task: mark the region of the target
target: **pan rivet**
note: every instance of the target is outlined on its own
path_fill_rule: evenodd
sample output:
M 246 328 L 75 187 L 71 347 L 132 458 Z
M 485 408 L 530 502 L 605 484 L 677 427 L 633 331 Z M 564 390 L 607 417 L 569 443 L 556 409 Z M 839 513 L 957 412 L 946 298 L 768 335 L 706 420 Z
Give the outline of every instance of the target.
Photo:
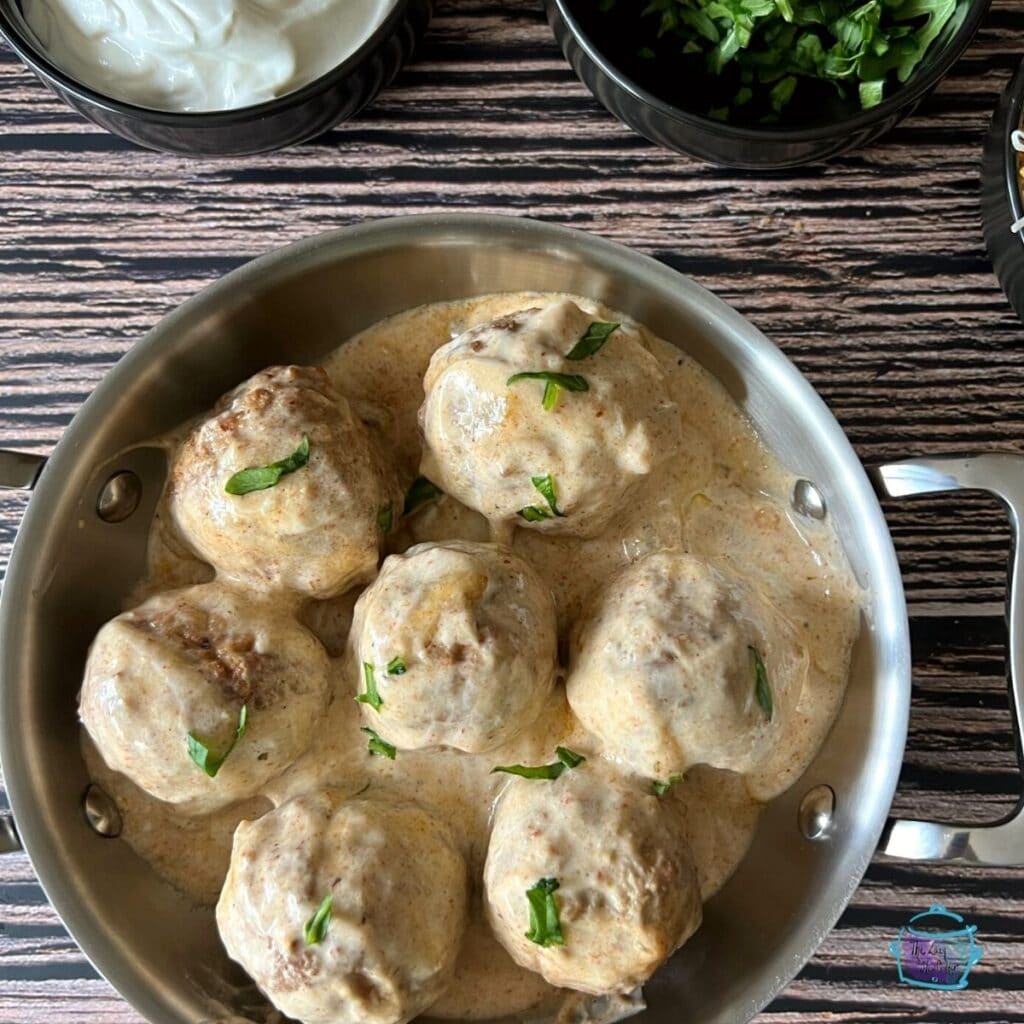
M 129 518 L 137 508 L 141 499 L 142 487 L 138 477 L 133 471 L 119 471 L 107 479 L 99 494 L 96 507 L 97 515 L 106 523 L 119 523 Z
M 809 518 L 820 520 L 825 518 L 827 509 L 825 500 L 820 491 L 814 483 L 806 479 L 799 479 L 794 486 L 792 501 L 792 506 L 796 512 Z
M 806 838 L 816 840 L 824 838 L 832 822 L 835 806 L 835 795 L 830 786 L 822 784 L 812 788 L 804 796 L 798 809 L 798 823 L 801 831 Z
M 122 821 L 120 813 L 113 799 L 103 790 L 95 784 L 90 784 L 85 791 L 83 798 L 83 807 L 86 818 L 91 828 L 98 834 L 104 837 L 111 838 L 119 836 L 122 830 Z

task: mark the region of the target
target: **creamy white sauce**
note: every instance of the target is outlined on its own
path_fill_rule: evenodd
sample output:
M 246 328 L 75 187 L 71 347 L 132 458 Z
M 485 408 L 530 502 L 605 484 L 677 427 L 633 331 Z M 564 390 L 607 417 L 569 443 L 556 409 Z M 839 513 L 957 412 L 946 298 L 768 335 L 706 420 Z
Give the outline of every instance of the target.
M 513 548 L 536 568 L 553 589 L 562 636 L 592 591 L 629 563 L 654 550 L 675 546 L 723 564 L 746 578 L 791 619 L 810 656 L 810 671 L 799 705 L 767 767 L 746 777 L 697 766 L 664 797 L 685 805 L 702 897 L 707 899 L 725 883 L 751 843 L 762 802 L 786 789 L 814 757 L 839 709 L 859 623 L 861 595 L 830 525 L 796 517 L 788 504 L 795 478 L 767 451 L 723 387 L 691 358 L 644 331 L 643 339 L 663 367 L 683 421 L 686 454 L 651 475 L 605 534 L 586 541 L 515 530 Z M 474 878 L 473 915 L 453 982 L 429 1015 L 453 1020 L 516 1017 L 523 1021 L 613 1021 L 641 1009 L 640 996 L 597 1000 L 550 988 L 541 978 L 517 966 L 490 933 L 481 911 L 480 879 L 489 837 L 491 808 L 509 777 L 489 773 L 494 764 L 545 764 L 559 742 L 591 758 L 602 756 L 569 711 L 561 683 L 534 727 L 497 750 L 475 755 L 449 751 L 401 751 L 395 761 L 369 756 L 352 699 L 359 686 L 346 645 L 356 593 L 350 592 L 334 600 L 306 604 L 299 617 L 319 635 L 336 661 L 336 693 L 322 730 L 333 742 L 320 742 L 251 803 L 202 819 L 189 819 L 108 770 L 87 741 L 86 758 L 95 779 L 115 796 L 123 813 L 126 840 L 176 886 L 202 904 L 214 903 L 228 866 L 232 830 L 240 818 L 258 816 L 261 808 L 325 785 L 415 799 L 451 825 Z M 406 482 L 417 474 L 421 448 L 416 422 L 426 366 L 434 349 L 468 327 L 549 299 L 535 294 L 509 294 L 421 307 L 381 322 L 340 347 L 324 364 L 329 376 L 365 418 Z M 488 539 L 488 524 L 447 496 L 406 518 L 389 537 L 389 551 L 401 551 L 416 542 L 453 538 Z M 135 601 L 154 591 L 210 578 L 210 570 L 184 555 L 164 515 L 158 514 L 150 538 L 150 576 L 131 598 Z M 597 319 L 618 321 L 622 316 L 585 299 L 574 299 Z
M 73 78 L 105 95 L 145 107 L 170 111 L 214 111 L 244 107 L 285 95 L 319 78 L 352 54 L 386 18 L 394 0 L 23 0 L 24 16 L 48 57 Z

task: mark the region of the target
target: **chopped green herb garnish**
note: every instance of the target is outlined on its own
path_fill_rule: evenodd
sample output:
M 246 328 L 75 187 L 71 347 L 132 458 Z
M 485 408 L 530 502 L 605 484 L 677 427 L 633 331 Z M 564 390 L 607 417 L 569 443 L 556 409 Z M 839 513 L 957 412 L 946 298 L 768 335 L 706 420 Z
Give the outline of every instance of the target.
M 961 24 L 970 5 L 964 0 L 731 0 L 654 0 L 645 7 L 622 9 L 622 18 L 640 18 L 650 26 L 650 35 L 659 39 L 659 60 L 672 62 L 671 41 L 675 40 L 682 55 L 693 55 L 707 74 L 728 76 L 707 116 L 725 120 L 748 103 L 756 89 L 756 111 L 744 117 L 772 124 L 807 80 L 829 83 L 845 98 L 856 94 L 864 110 L 879 104 L 890 86 L 907 81 L 948 25 L 950 32 Z M 599 11 L 616 7 L 616 0 L 596 0 Z
M 542 476 L 537 476 L 531 477 L 532 484 L 545 499 L 552 513 L 557 517 L 564 517 L 564 514 L 557 508 L 557 497 L 554 477 L 550 474 Z
M 276 485 L 281 477 L 294 472 L 307 464 L 310 452 L 310 444 L 308 437 L 304 435 L 295 451 L 285 458 L 265 466 L 246 468 L 231 476 L 225 485 L 225 491 L 230 494 L 240 496 L 251 492 L 270 488 Z
M 653 792 L 656 796 L 661 797 L 665 795 L 672 787 L 683 780 L 683 775 L 680 773 L 673 773 L 668 776 L 667 781 L 653 780 L 651 786 Z
M 560 762 L 570 769 L 575 768 L 586 761 L 586 757 L 573 751 L 567 747 L 559 746 L 556 749 L 556 754 Z
M 559 887 L 558 879 L 543 878 L 526 891 L 529 908 L 529 929 L 525 934 L 529 940 L 543 947 L 562 946 L 565 942 L 560 923 L 558 907 L 554 894 Z
M 405 660 L 400 656 L 396 656 L 388 662 L 386 669 L 388 675 L 403 675 L 407 670 L 407 666 Z
M 552 517 L 545 509 L 535 506 L 528 506 L 518 511 L 518 515 L 528 522 L 538 522 Z
M 408 515 L 421 505 L 434 500 L 442 496 L 444 492 L 428 479 L 421 476 L 416 478 L 410 486 L 406 494 L 403 510 L 403 515 Z
M 366 692 L 357 695 L 356 699 L 357 701 L 371 705 L 376 711 L 380 711 L 383 701 L 378 692 L 377 687 L 374 668 L 372 664 L 368 662 L 363 662 L 363 670 Z
M 209 741 L 201 739 L 195 733 L 190 731 L 187 736 L 187 747 L 190 759 L 211 778 L 215 777 L 224 763 L 246 731 L 248 718 L 248 712 L 247 705 L 243 705 L 240 711 L 238 722 L 234 736 L 225 750 L 219 754 L 215 754 L 211 751 Z
M 597 322 L 592 322 L 588 327 L 585 333 L 566 355 L 567 360 L 578 361 L 589 357 L 597 353 L 603 346 L 613 332 L 618 329 L 621 325 L 617 323 Z
M 368 748 L 370 755 L 380 755 L 392 760 L 396 760 L 396 747 L 386 741 L 374 730 L 368 727 L 362 727 L 360 730 L 369 735 Z
M 761 655 L 756 648 L 750 645 L 749 650 L 753 657 L 755 677 L 755 695 L 757 702 L 770 722 L 773 716 L 773 697 L 765 665 Z
M 547 411 L 552 410 L 557 403 L 560 390 L 564 389 L 573 392 L 584 392 L 589 390 L 589 384 L 583 376 L 576 374 L 566 374 L 544 371 L 517 373 L 509 377 L 506 383 L 510 386 L 520 380 L 538 380 L 546 382 L 542 397 L 542 407 Z
M 377 519 L 378 525 L 381 531 L 386 534 L 390 531 L 393 523 L 393 511 L 390 501 L 379 510 Z
M 586 760 L 584 756 L 576 753 L 568 748 L 560 746 L 556 748 L 557 761 L 551 764 L 536 766 L 515 765 L 493 767 L 491 773 L 507 773 L 530 779 L 556 780 L 567 769 L 576 768 Z
M 517 514 L 528 522 L 538 522 L 551 518 L 552 514 L 556 517 L 564 517 L 564 513 L 557 508 L 557 496 L 554 478 L 550 473 L 546 475 L 530 477 L 532 484 L 544 498 L 548 505 L 550 511 L 541 506 L 528 506 L 518 510 Z
M 324 898 L 316 911 L 304 926 L 304 938 L 307 946 L 319 944 L 324 938 L 330 922 L 333 902 L 333 893 L 328 893 Z

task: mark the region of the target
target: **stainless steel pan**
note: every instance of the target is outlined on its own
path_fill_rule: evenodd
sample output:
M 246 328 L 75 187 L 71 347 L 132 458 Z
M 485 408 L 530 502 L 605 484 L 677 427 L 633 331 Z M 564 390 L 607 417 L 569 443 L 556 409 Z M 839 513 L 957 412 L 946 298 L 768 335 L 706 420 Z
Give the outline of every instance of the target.
M 803 514 L 830 516 L 866 594 L 864 620 L 844 709 L 821 753 L 800 781 L 766 810 L 750 853 L 725 889 L 709 903 L 701 931 L 648 986 L 648 1024 L 742 1022 L 758 1011 L 801 969 L 848 903 L 882 835 L 901 765 L 910 698 L 908 623 L 898 567 L 873 485 L 836 422 L 808 383 L 770 342 L 738 314 L 689 279 L 623 248 L 581 233 L 529 220 L 466 216 L 396 218 L 328 234 L 272 253 L 225 277 L 166 318 L 119 362 L 84 405 L 48 462 L 6 452 L 0 462 L 0 484 L 35 489 L 14 550 L 0 606 L 0 752 L 17 831 L 9 823 L 0 842 L 27 849 L 47 895 L 90 960 L 145 1017 L 160 1024 L 199 1024 L 230 1016 L 259 1017 L 257 996 L 221 950 L 211 913 L 185 903 L 120 841 L 97 833 L 117 830 L 94 793 L 83 811 L 88 780 L 79 751 L 76 696 L 88 643 L 141 572 L 147 524 L 165 471 L 161 454 L 140 444 L 203 409 L 240 380 L 269 363 L 316 361 L 343 339 L 380 318 L 422 303 L 502 290 L 553 289 L 586 294 L 634 316 L 697 358 L 720 378 L 778 456 L 804 480 L 793 497 Z M 893 496 L 968 488 L 991 490 L 1007 503 L 1016 533 L 1024 502 L 1023 461 L 1008 455 L 912 461 L 875 468 L 874 486 Z M 974 829 L 899 821 L 886 831 L 884 852 L 901 857 L 1007 864 L 1024 862 L 1024 818 Z M 1024 713 L 1020 551 L 1014 557 L 1010 591 L 1011 669 L 1017 723 Z

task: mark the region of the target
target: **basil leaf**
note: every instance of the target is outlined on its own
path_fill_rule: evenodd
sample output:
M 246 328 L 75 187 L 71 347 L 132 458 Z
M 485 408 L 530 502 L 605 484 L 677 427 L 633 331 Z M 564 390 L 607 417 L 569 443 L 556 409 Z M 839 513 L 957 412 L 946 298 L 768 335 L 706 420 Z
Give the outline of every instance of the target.
M 551 473 L 543 476 L 537 476 L 531 477 L 531 482 L 536 489 L 545 499 L 552 513 L 557 517 L 564 517 L 564 514 L 557 508 L 557 498 L 555 482 Z
M 333 893 L 328 893 L 324 898 L 316 911 L 304 926 L 304 938 L 307 946 L 319 944 L 324 938 L 331 918 L 333 899 Z
M 392 760 L 396 760 L 396 747 L 386 741 L 374 730 L 368 727 L 360 727 L 362 731 L 370 736 L 368 743 L 368 751 L 371 756 L 376 755 L 380 755 Z
M 308 437 L 304 435 L 295 451 L 285 458 L 265 466 L 244 469 L 231 476 L 225 484 L 225 491 L 230 494 L 240 496 L 251 492 L 270 488 L 276 485 L 282 476 L 292 473 L 306 465 L 310 454 L 310 443 Z
M 202 739 L 191 731 L 187 734 L 187 747 L 190 759 L 211 778 L 215 778 L 223 764 L 245 732 L 247 727 L 248 715 L 247 705 L 243 705 L 239 714 L 239 718 L 234 737 L 224 751 L 219 754 L 213 753 L 207 740 Z
M 529 940 L 543 947 L 563 946 L 565 942 L 559 917 L 558 906 L 554 894 L 559 888 L 559 880 L 551 878 L 542 878 L 526 892 L 529 908 L 530 928 L 525 934 Z
M 357 694 L 356 701 L 371 705 L 376 711 L 380 711 L 383 701 L 379 694 L 377 687 L 374 668 L 371 663 L 363 662 L 363 669 L 366 690 L 363 694 Z
M 420 476 L 413 481 L 406 494 L 403 510 L 403 515 L 408 515 L 420 505 L 436 499 L 442 496 L 444 492 L 424 476 Z
M 403 675 L 407 670 L 407 666 L 405 660 L 400 656 L 396 656 L 388 662 L 386 669 L 388 675 Z
M 619 323 L 598 322 L 590 323 L 583 335 L 565 356 L 566 360 L 577 361 L 582 360 L 596 354 L 604 345 L 612 333 L 620 327 Z
M 386 534 L 391 530 L 393 522 L 393 513 L 390 501 L 379 510 L 377 518 L 378 526 L 382 532 Z
M 765 665 L 761 655 L 756 648 L 750 645 L 749 650 L 753 656 L 755 675 L 755 695 L 757 702 L 770 722 L 773 717 L 773 696 Z
M 584 392 L 589 390 L 589 384 L 583 376 L 576 374 L 567 374 L 544 371 L 519 372 L 509 377 L 506 382 L 508 387 L 521 380 L 537 380 L 546 382 L 542 398 L 542 407 L 547 411 L 553 409 L 557 403 L 560 388 L 573 392 Z
M 675 785 L 683 780 L 683 775 L 680 773 L 673 773 L 668 776 L 667 781 L 652 780 L 651 788 L 654 794 L 659 797 L 663 796 Z
M 586 760 L 584 756 L 576 753 L 568 748 L 560 746 L 556 748 L 557 761 L 551 764 L 536 766 L 513 765 L 507 766 L 499 766 L 492 768 L 491 773 L 506 773 L 530 779 L 556 780 L 567 769 L 576 768 Z

